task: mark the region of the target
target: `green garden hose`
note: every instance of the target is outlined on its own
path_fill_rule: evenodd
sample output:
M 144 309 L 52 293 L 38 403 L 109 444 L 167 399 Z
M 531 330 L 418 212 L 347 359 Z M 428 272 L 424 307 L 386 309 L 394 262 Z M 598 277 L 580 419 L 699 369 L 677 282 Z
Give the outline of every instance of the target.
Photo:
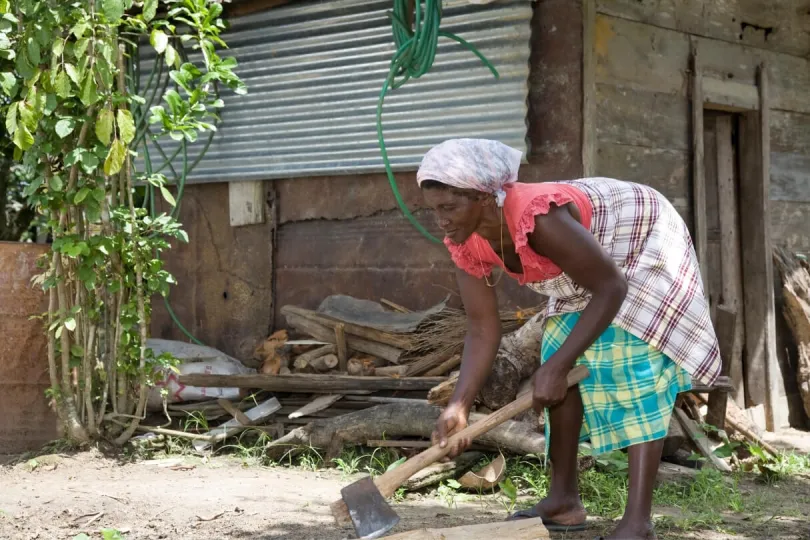
M 454 40 L 477 56 L 498 80 L 499 75 L 495 67 L 472 45 L 454 34 L 440 30 L 441 16 L 441 0 L 413 0 L 414 5 L 413 28 L 406 23 L 409 0 L 394 0 L 394 10 L 388 14 L 391 19 L 393 35 L 397 50 L 391 61 L 389 72 L 382 86 L 376 110 L 378 142 L 391 189 L 402 212 L 415 228 L 431 241 L 440 243 L 441 241 L 428 232 L 416 219 L 405 204 L 399 191 L 389 160 L 382 129 L 382 110 L 385 98 L 389 90 L 395 90 L 412 78 L 418 78 L 428 72 L 434 61 L 440 36 Z

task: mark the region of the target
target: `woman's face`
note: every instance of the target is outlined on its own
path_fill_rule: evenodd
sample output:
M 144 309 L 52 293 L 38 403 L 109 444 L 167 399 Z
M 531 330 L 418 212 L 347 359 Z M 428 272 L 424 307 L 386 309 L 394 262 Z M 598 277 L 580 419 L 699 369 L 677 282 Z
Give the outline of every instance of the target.
M 438 226 L 443 230 L 446 237 L 454 243 L 460 244 L 466 241 L 477 229 L 481 221 L 485 203 L 484 198 L 477 192 L 468 192 L 450 188 L 445 189 L 425 188 L 421 190 L 426 204 L 434 210 Z

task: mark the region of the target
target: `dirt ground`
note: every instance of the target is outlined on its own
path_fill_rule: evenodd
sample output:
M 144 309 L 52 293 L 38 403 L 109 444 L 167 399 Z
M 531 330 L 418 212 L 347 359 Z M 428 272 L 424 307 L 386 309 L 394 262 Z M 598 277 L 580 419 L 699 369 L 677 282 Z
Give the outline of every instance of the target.
M 249 466 L 231 458 L 216 458 L 206 462 L 198 458 L 184 457 L 124 464 L 93 451 L 72 455 L 50 455 L 37 458 L 35 463 L 0 466 L 0 539 L 68 540 L 83 532 L 97 539 L 102 528 L 116 528 L 128 539 L 254 539 L 337 540 L 354 538 L 353 531 L 337 529 L 329 514 L 328 504 L 339 497 L 339 489 L 352 480 L 335 471 L 311 472 L 296 469 Z M 810 539 L 810 479 L 799 478 L 773 486 L 752 484 L 742 489 L 750 495 L 756 492 L 758 507 L 753 515 L 723 515 L 723 525 L 710 527 L 697 523 L 687 532 L 658 531 L 661 538 L 723 539 L 762 538 Z M 396 531 L 427 527 L 443 527 L 498 521 L 507 516 L 504 507 L 497 499 L 475 497 L 451 507 L 438 498 L 413 496 L 394 507 L 402 519 Z M 590 538 L 605 531 L 611 524 L 596 520 L 584 536 L 554 534 L 553 538 Z M 679 516 L 679 510 L 672 508 L 655 508 L 656 515 Z

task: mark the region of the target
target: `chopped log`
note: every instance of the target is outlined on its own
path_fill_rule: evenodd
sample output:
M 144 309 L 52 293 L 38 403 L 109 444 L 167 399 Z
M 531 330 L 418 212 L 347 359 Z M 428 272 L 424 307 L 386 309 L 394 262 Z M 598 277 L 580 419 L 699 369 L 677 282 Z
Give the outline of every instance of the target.
M 544 540 L 552 538 L 543 524 L 542 518 L 533 518 L 510 521 L 499 521 L 492 523 L 477 525 L 468 525 L 442 529 L 431 529 L 425 528 L 387 536 L 386 540 L 491 540 L 495 538 L 507 538 L 511 540 Z
M 452 356 L 458 352 L 458 348 L 452 347 L 451 348 L 445 349 L 431 353 L 408 365 L 409 369 L 406 376 L 417 376 L 422 375 L 448 361 Z
M 783 284 L 783 312 L 789 326 L 798 350 L 797 367 L 797 383 L 802 399 L 806 415 L 810 417 L 810 266 L 807 261 L 803 261 L 783 249 L 777 248 L 774 255 L 774 260 L 781 276 Z
M 707 458 L 714 467 L 724 472 L 731 472 L 731 467 L 725 461 L 714 454 L 710 446 L 709 441 L 706 435 L 698 425 L 691 419 L 686 414 L 682 409 L 676 407 L 674 410 L 675 414 L 680 422 L 683 429 L 702 455 Z
M 458 376 L 455 376 L 441 383 L 435 387 L 430 389 L 428 396 L 428 402 L 433 405 L 445 406 L 449 401 L 454 391 L 458 380 Z
M 353 358 L 348 361 L 347 367 L 349 376 L 374 376 L 376 372 L 376 368 L 370 359 Z
M 268 458 L 278 459 L 290 450 L 313 447 L 325 450 L 328 459 L 338 456 L 345 445 L 359 445 L 371 440 L 386 438 L 415 437 L 429 439 L 441 410 L 437 407 L 421 404 L 398 403 L 378 406 L 328 419 L 317 420 L 294 430 L 284 437 L 267 445 Z M 478 444 L 499 448 L 503 451 L 519 455 L 544 453 L 545 449 L 545 437 L 524 423 L 507 421 L 475 440 Z M 480 421 L 482 415 L 470 415 L 470 422 Z
M 338 375 L 308 374 L 304 375 L 300 374 L 271 376 L 258 374 L 221 375 L 207 374 L 188 374 L 179 376 L 179 383 L 189 386 L 227 388 L 249 388 L 262 389 L 274 392 L 341 393 L 352 391 L 405 390 L 428 390 L 447 379 L 439 377 L 405 377 L 401 378 L 381 377 L 357 377 Z
M 288 415 L 288 418 L 293 419 L 308 416 L 326 409 L 338 401 L 343 397 L 341 394 L 327 394 L 316 397 L 313 401 Z
M 425 373 L 426 376 L 441 376 L 445 375 L 450 371 L 459 366 L 460 366 L 462 358 L 460 354 L 455 354 L 448 360 L 441 364 L 437 367 Z
M 342 371 L 347 371 L 348 353 L 348 348 L 345 333 L 345 325 L 341 323 L 336 324 L 334 329 L 335 333 L 336 341 L 337 356 L 339 360 L 339 369 Z
M 290 316 L 306 319 L 321 326 L 329 328 L 334 332 L 335 325 L 342 324 L 349 340 L 349 348 L 363 351 L 351 345 L 352 336 L 368 341 L 389 346 L 391 348 L 409 350 L 414 346 L 412 340 L 408 335 L 396 334 L 341 321 L 326 315 L 294 306 L 284 306 L 281 311 L 288 320 Z M 375 353 L 367 351 L 370 355 Z
M 392 363 L 398 363 L 403 353 L 402 350 L 383 343 L 372 341 L 354 336 L 347 336 L 347 345 L 350 349 L 383 358 Z M 308 334 L 316 339 L 329 343 L 335 344 L 336 338 L 333 326 L 326 326 L 320 323 L 293 313 L 284 313 L 288 323 L 297 329 Z
M 335 345 L 325 345 L 302 354 L 297 357 L 293 365 L 300 361 L 307 365 L 313 360 L 319 357 L 324 356 L 330 354 L 336 354 L 337 350 Z
M 462 487 L 480 492 L 492 489 L 498 485 L 504 478 L 506 474 L 506 462 L 503 455 L 499 455 L 496 459 L 480 469 L 476 471 L 470 471 L 466 473 L 458 480 Z
M 329 371 L 337 367 L 339 363 L 338 357 L 333 354 L 327 354 L 322 356 L 318 356 L 307 361 L 299 356 L 295 361 L 294 366 L 297 371 L 313 370 L 321 373 Z
M 288 375 L 292 374 L 292 371 L 288 368 L 290 367 L 281 367 L 281 369 L 279 371 L 278 375 Z
M 380 367 L 376 369 L 374 374 L 378 376 L 401 377 L 406 375 L 408 369 L 408 365 L 403 365 L 399 366 L 394 366 Z
M 435 463 L 416 473 L 407 480 L 402 486 L 408 491 L 414 491 L 434 485 L 451 478 L 455 478 L 460 475 L 466 472 L 475 465 L 483 458 L 484 454 L 480 452 L 464 452 L 455 459 L 445 462 Z

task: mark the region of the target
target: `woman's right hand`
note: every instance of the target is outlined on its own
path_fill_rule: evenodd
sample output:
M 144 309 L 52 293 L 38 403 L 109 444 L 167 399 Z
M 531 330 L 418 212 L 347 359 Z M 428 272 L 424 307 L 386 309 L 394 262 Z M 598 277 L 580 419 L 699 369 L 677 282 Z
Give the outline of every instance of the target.
M 436 422 L 436 426 L 432 434 L 431 438 L 433 445 L 438 444 L 444 449 L 447 445 L 450 437 L 466 428 L 468 424 L 469 408 L 459 403 L 450 403 L 444 410 L 438 418 Z M 472 441 L 468 438 L 464 438 L 455 442 L 448 453 L 448 457 L 455 458 L 471 445 Z

